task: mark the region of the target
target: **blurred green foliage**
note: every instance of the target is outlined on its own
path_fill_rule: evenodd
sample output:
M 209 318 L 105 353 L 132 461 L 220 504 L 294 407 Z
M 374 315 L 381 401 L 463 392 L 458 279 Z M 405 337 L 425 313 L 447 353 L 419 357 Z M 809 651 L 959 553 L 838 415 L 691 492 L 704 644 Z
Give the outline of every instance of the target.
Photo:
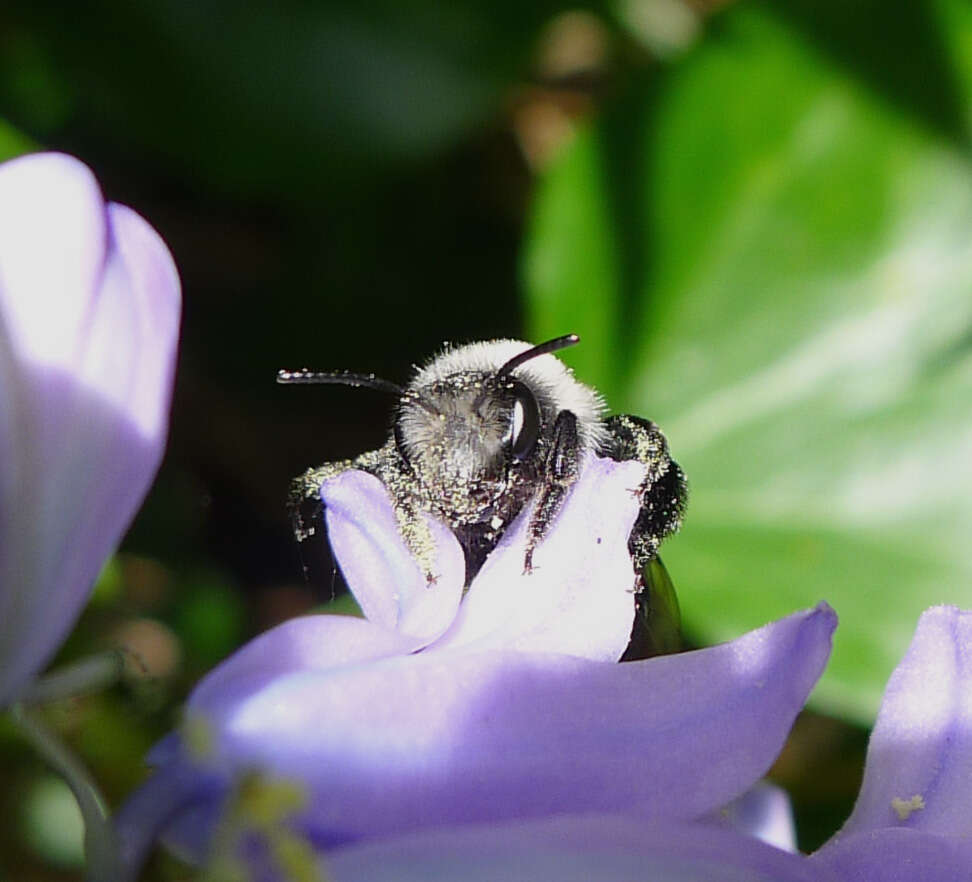
M 35 149 L 35 145 L 19 131 L 5 121 L 0 118 L 0 161 L 12 158 Z
M 226 0 L 197 4 L 166 0 L 133 3 L 93 2 L 66 28 L 63 19 L 70 5 L 52 0 L 13 4 L 16 27 L 7 37 L 6 99 L 16 116 L 32 128 L 53 129 L 75 120 L 104 131 L 124 123 L 122 141 L 158 156 L 207 187 L 312 202 L 339 188 L 375 186 L 368 179 L 392 163 L 423 157 L 458 138 L 497 107 L 504 87 L 522 74 L 539 27 L 563 5 L 552 0 L 525 4 L 504 0 L 455 4 L 439 0 L 339 0 L 241 4 Z
M 324 545 L 295 549 L 285 507 L 288 480 L 307 466 L 377 447 L 387 437 L 388 401 L 360 390 L 275 388 L 279 367 L 368 369 L 397 381 L 445 340 L 580 333 L 584 344 L 564 354 L 582 378 L 604 390 L 613 409 L 651 417 L 661 424 L 692 485 L 686 526 L 664 550 L 690 636 L 698 642 L 722 639 L 824 598 L 842 615 L 834 660 L 816 699 L 819 709 L 870 725 L 887 674 L 909 639 L 920 608 L 939 601 L 970 605 L 972 493 L 972 339 L 972 6 L 956 0 L 694 4 L 671 0 L 620 0 L 587 4 L 425 0 L 186 4 L 173 0 L 73 3 L 10 0 L 0 12 L 0 158 L 38 147 L 71 151 L 93 167 L 110 198 L 132 205 L 164 235 L 179 265 L 185 292 L 184 329 L 168 456 L 155 489 L 60 658 L 66 661 L 120 642 L 132 648 L 129 676 L 111 691 L 48 708 L 47 721 L 81 754 L 116 805 L 143 775 L 143 750 L 172 726 L 191 683 L 248 636 L 342 594 Z M 0 834 L 0 878 L 75 879 L 76 838 L 40 761 L 0 722 L 0 805 L 17 821 Z M 859 729 L 811 716 L 798 729 L 776 773 L 796 795 L 805 848 L 827 837 L 853 798 L 864 739 Z M 159 858 L 151 878 L 178 878 L 180 870 Z
M 739 4 L 713 23 L 709 35 L 677 64 L 633 82 L 624 98 L 579 136 L 548 175 L 538 196 L 525 263 L 534 337 L 542 338 L 568 325 L 589 331 L 576 358 L 580 371 L 607 391 L 613 406 L 651 416 L 663 426 L 692 488 L 685 529 L 665 550 L 690 632 L 705 642 L 725 638 L 824 598 L 841 617 L 834 655 L 816 695 L 816 706 L 866 724 L 873 719 L 889 672 L 905 650 L 920 610 L 938 602 L 972 606 L 972 465 L 972 168 L 963 113 L 971 93 L 948 52 L 931 6 L 910 6 L 911 20 L 874 28 L 855 55 L 846 51 L 855 19 L 828 15 L 828 4 L 816 4 L 808 23 L 797 8 Z M 915 83 L 882 66 L 888 56 L 923 60 L 919 101 Z

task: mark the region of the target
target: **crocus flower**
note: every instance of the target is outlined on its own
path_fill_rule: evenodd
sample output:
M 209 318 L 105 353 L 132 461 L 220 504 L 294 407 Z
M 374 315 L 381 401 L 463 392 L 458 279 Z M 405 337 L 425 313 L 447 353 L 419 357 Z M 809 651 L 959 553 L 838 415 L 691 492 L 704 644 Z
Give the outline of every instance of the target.
M 438 579 L 430 586 L 403 544 L 381 483 L 364 473 L 350 472 L 326 484 L 322 492 L 334 552 L 368 619 L 313 615 L 291 621 L 257 638 L 205 677 L 189 699 L 185 726 L 160 744 L 149 758 L 157 770 L 118 817 L 118 833 L 133 868 L 160 829 L 177 848 L 197 861 L 206 858 L 246 776 L 293 788 L 294 799 L 286 827 L 323 850 L 469 824 L 498 824 L 574 814 L 624 813 L 645 822 L 682 822 L 707 816 L 749 788 L 769 767 L 826 661 L 836 617 L 825 606 L 788 617 L 723 646 L 619 665 L 633 616 L 632 575 L 626 540 L 639 505 L 630 491 L 642 478 L 641 465 L 592 458 L 536 555 L 531 575 L 522 573 L 529 510 L 515 522 L 463 597 L 462 552 L 449 530 L 430 522 L 437 548 Z
M 143 219 L 124 206 L 105 202 L 92 173 L 78 161 L 63 155 L 41 153 L 0 164 L 0 706 L 14 700 L 60 645 L 85 603 L 97 574 L 133 516 L 156 472 L 164 447 L 180 312 L 179 281 L 165 244 Z

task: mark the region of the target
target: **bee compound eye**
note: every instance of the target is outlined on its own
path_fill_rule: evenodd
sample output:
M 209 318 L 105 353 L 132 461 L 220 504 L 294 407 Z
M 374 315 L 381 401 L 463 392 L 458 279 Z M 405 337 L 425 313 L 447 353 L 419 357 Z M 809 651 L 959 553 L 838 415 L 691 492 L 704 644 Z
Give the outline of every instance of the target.
M 538 439 L 540 428 L 540 409 L 537 401 L 530 389 L 521 383 L 516 383 L 514 387 L 514 401 L 511 416 L 511 426 L 510 433 L 511 453 L 514 459 L 519 460 L 526 459 L 532 452 Z

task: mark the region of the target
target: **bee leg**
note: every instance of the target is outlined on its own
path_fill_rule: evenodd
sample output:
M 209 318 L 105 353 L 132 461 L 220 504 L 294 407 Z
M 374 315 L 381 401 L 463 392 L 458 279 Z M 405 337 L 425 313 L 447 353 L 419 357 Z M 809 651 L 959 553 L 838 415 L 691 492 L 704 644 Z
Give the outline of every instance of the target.
M 618 461 L 635 460 L 647 466 L 646 476 L 638 489 L 641 501 L 640 511 L 629 536 L 628 547 L 636 577 L 636 592 L 644 587 L 644 572 L 649 563 L 656 558 L 661 541 L 680 527 L 687 494 L 684 476 L 678 464 L 670 458 L 666 439 L 654 423 L 643 418 L 627 415 L 617 415 L 604 420 L 610 434 L 610 440 L 598 453 Z
M 438 581 L 439 575 L 436 571 L 436 548 L 432 532 L 423 516 L 411 502 L 393 495 L 393 505 L 400 534 L 415 562 L 424 576 L 428 587 Z
M 533 565 L 532 560 L 535 549 L 545 536 L 571 488 L 577 479 L 579 471 L 579 439 L 576 416 L 570 411 L 560 411 L 554 425 L 552 443 L 544 461 L 544 482 L 529 524 L 527 545 L 524 563 L 524 573 L 531 573 Z
M 674 587 L 657 553 L 662 540 L 680 527 L 686 500 L 686 484 L 681 468 L 669 456 L 666 439 L 653 422 L 635 416 L 619 415 L 604 420 L 610 439 L 598 453 L 619 461 L 637 460 L 647 467 L 646 476 L 639 487 L 640 510 L 627 541 L 635 576 L 635 612 L 630 643 L 621 660 L 631 660 L 678 651 L 681 645 L 678 604 Z
M 647 565 L 656 558 L 661 541 L 680 527 L 686 499 L 686 487 L 683 473 L 677 463 L 670 461 L 668 470 L 648 487 L 642 489 L 641 508 L 628 540 L 633 565 L 640 580 Z

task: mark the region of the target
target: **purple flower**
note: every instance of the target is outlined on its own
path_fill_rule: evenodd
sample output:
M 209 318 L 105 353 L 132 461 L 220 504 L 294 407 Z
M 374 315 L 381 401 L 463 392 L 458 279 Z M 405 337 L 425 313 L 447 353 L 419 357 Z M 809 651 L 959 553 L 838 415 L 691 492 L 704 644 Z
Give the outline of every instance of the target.
M 303 855 L 312 866 L 321 861 L 326 877 L 336 882 L 433 880 L 543 880 L 663 878 L 671 882 L 700 879 L 793 882 L 949 882 L 969 878 L 972 859 L 969 780 L 972 769 L 972 613 L 941 606 L 923 614 L 911 648 L 891 678 L 872 738 L 861 792 L 853 814 L 839 834 L 810 858 L 773 848 L 755 839 L 705 821 L 686 823 L 683 819 L 680 788 L 666 777 L 657 796 L 672 801 L 654 814 L 629 801 L 609 813 L 592 808 L 580 787 L 563 812 L 551 810 L 541 817 L 512 817 L 473 822 L 458 817 L 447 823 L 418 824 L 415 829 L 324 848 L 311 836 L 314 847 Z M 756 828 L 775 827 L 783 808 L 773 792 L 762 792 L 767 799 L 748 800 L 750 818 L 762 814 Z M 176 817 L 184 845 L 212 821 L 198 807 L 182 807 Z M 273 848 L 248 853 L 249 870 L 267 873 L 260 878 L 286 878 Z M 800 617 L 803 630 L 816 614 L 803 614 L 762 630 L 768 638 Z M 624 754 L 630 774 L 656 772 L 652 765 Z M 680 746 L 656 742 L 648 735 L 646 753 L 663 747 L 677 754 Z M 364 795 L 381 814 L 383 790 Z M 616 671 L 658 665 L 659 660 L 614 667 Z M 686 789 L 698 786 L 690 773 L 679 782 Z M 752 820 L 736 819 L 737 825 L 754 832 Z M 699 760 L 703 775 L 709 771 L 710 755 Z M 208 828 L 194 839 L 198 849 L 208 837 Z M 353 640 L 344 643 L 346 660 L 351 661 Z M 684 732 L 685 720 L 674 716 L 671 724 Z M 259 668 L 254 655 L 240 670 Z M 672 712 L 664 701 L 657 708 L 660 715 Z M 751 635 L 717 651 L 753 640 Z M 569 764 L 561 771 L 570 779 L 574 768 Z M 588 720 L 581 725 L 597 728 L 597 721 Z M 159 787 L 147 796 L 159 798 Z
M 938 606 L 923 613 L 910 648 L 889 681 L 869 747 L 863 782 L 854 810 L 841 831 L 810 860 L 839 879 L 915 880 L 939 882 L 972 878 L 972 612 Z
M 15 698 L 61 643 L 90 593 L 93 581 L 134 514 L 155 474 L 164 446 L 180 311 L 179 282 L 170 256 L 159 236 L 128 207 L 106 203 L 89 169 L 64 155 L 44 154 L 15 159 L 0 166 L 0 706 Z
M 573 814 L 628 814 L 642 824 L 680 823 L 708 815 L 748 789 L 769 767 L 827 659 L 836 616 L 825 606 L 788 617 L 723 646 L 619 665 L 633 619 L 632 572 L 625 541 L 638 510 L 631 490 L 641 479 L 640 465 L 592 458 L 536 557 L 531 575 L 522 574 L 527 511 L 520 515 L 464 596 L 462 553 L 450 532 L 433 523 L 438 580 L 430 585 L 405 549 L 381 484 L 357 471 L 328 482 L 323 491 L 334 552 L 369 620 L 319 615 L 291 621 L 255 639 L 203 679 L 190 698 L 184 728 L 161 743 L 149 758 L 158 769 L 119 816 L 118 829 L 132 868 L 162 827 L 169 841 L 196 860 L 204 859 L 239 799 L 239 783 L 254 774 L 270 788 L 285 781 L 294 785 L 288 828 L 312 846 L 325 849 L 467 824 L 505 824 Z

